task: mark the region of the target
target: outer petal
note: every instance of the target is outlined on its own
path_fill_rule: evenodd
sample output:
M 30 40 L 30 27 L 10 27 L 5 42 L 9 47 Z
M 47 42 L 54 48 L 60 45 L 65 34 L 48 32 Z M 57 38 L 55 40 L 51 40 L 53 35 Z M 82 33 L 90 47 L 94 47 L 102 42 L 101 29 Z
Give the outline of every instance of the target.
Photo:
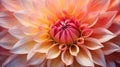
M 109 61 L 108 60 L 107 67 L 116 67 L 116 66 L 115 62 Z
M 28 64 L 32 65 L 36 65 L 41 63 L 45 60 L 46 54 L 44 53 L 40 53 L 36 52 L 32 57 L 32 58 L 28 60 Z
M 13 55 L 11 56 L 6 60 L 2 66 L 3 67 L 26 67 L 27 66 L 26 61 L 27 63 L 26 59 L 26 55 Z
M 102 47 L 103 52 L 105 55 L 109 55 L 113 53 L 113 52 L 120 51 L 120 47 L 115 44 L 111 42 L 107 42 L 109 43 L 105 43 L 103 49 Z
M 110 31 L 117 35 L 119 35 L 120 33 L 120 23 L 113 23 L 109 28 Z
M 95 63 L 101 66 L 106 67 L 106 63 L 103 52 L 99 49 L 97 50 L 91 51 L 92 56 L 94 63 Z
M 102 48 L 103 46 L 97 39 L 93 38 L 86 38 L 85 41 L 85 43 L 84 43 L 87 48 L 91 50 L 94 50 Z
M 47 63 L 47 67 L 64 67 L 64 63 L 62 61 L 60 57 L 56 58 L 52 60 L 48 60 Z
M 22 30 L 23 26 L 21 25 L 17 25 L 13 27 L 8 30 L 8 31 L 10 34 L 18 39 L 24 38 L 25 36 L 25 35 Z
M 12 48 L 17 41 L 17 39 L 16 39 L 8 33 L 1 39 L 0 40 L 0 46 L 7 49 L 12 49 Z
M 93 62 L 91 58 L 91 54 L 89 52 L 86 48 L 82 47 L 81 49 L 80 47 L 80 51 L 76 57 L 77 62 L 81 65 L 84 66 L 92 66 L 93 67 L 94 66 Z
M 27 37 L 25 38 L 20 40 L 15 44 L 11 50 L 11 52 L 19 54 L 25 54 L 29 52 L 33 47 L 35 44 L 35 42 L 33 41 L 31 41 L 31 39 Z
M 111 25 L 112 24 L 117 12 L 115 11 L 109 11 L 111 12 L 106 12 L 100 15 L 98 21 L 97 22 L 93 27 L 93 28 L 102 27 L 109 28 Z M 103 5 L 103 4 L 102 3 L 102 5 Z
M 56 44 L 52 44 L 52 45 L 49 49 L 47 53 L 47 57 L 48 59 L 52 59 L 57 58 L 60 54 L 61 52 L 58 45 Z
M 74 58 L 73 57 L 69 52 L 69 50 L 64 50 L 61 56 L 62 61 L 67 65 L 71 65 L 73 62 Z
M 18 1 L 8 0 L 1 0 L 2 3 L 4 7 L 10 11 L 14 11 L 13 12 L 23 9 L 22 8 L 17 2 Z
M 108 30 L 104 28 L 95 28 L 93 31 L 93 33 L 91 37 L 98 39 L 100 42 L 105 42 L 115 37 L 117 35 L 115 35 L 111 32 Z
M 90 0 L 88 5 L 89 7 L 88 6 L 89 11 L 96 11 L 105 12 L 107 9 L 110 3 L 110 0 Z M 93 6 L 93 4 L 94 4 L 94 5 Z M 104 6 L 103 7 L 103 5 L 104 5 Z

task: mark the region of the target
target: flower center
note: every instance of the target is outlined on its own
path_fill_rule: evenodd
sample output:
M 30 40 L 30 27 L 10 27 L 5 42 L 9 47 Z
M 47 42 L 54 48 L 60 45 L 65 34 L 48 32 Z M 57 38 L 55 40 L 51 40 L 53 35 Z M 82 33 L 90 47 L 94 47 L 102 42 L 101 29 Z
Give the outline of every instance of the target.
M 75 42 L 80 35 L 79 27 L 80 25 L 78 20 L 72 19 L 66 19 L 62 20 L 59 20 L 54 23 L 56 24 L 51 25 L 50 34 L 51 37 L 57 42 L 63 44 L 71 44 Z

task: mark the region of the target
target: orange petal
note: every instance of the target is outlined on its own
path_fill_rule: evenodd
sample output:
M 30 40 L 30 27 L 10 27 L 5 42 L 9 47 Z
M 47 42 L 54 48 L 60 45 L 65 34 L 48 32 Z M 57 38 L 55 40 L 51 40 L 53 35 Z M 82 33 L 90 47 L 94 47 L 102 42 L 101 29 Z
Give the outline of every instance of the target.
M 69 53 L 69 50 L 64 50 L 61 56 L 62 61 L 67 65 L 71 65 L 73 62 L 73 58 L 74 60 L 73 56 Z
M 115 35 L 111 32 L 108 30 L 104 28 L 96 28 L 93 30 L 93 34 L 90 36 L 97 39 L 101 42 L 105 42 L 115 37 L 117 35 Z
M 76 57 L 77 62 L 81 65 L 83 66 L 87 66 L 94 67 L 94 65 L 92 61 L 90 52 L 85 48 L 83 47 L 79 49 L 81 50 L 80 51 Z
M 99 12 L 92 12 L 88 14 L 85 18 L 86 19 L 84 19 L 80 22 L 83 24 L 88 24 L 89 27 L 91 27 L 96 24 L 97 20 L 98 20 Z
M 104 67 L 106 67 L 106 63 L 104 55 L 102 51 L 103 50 L 98 49 L 98 50 L 91 51 L 92 56 L 94 63 Z
M 47 53 L 47 57 L 48 59 L 52 59 L 56 58 L 60 55 L 61 51 L 59 49 L 59 45 L 55 44 L 52 44 L 52 45 L 49 49 Z
M 103 46 L 97 39 L 93 38 L 86 38 L 84 44 L 88 49 L 93 50 L 99 49 L 103 47 Z

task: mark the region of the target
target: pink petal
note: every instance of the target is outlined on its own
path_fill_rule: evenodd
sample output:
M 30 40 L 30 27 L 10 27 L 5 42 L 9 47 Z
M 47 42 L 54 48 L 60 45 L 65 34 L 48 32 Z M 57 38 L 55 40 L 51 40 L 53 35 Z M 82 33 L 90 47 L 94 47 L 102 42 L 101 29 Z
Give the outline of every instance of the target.
M 120 48 L 120 35 L 117 36 L 111 40 L 109 41 L 112 42 L 119 46 Z
M 69 53 L 69 50 L 64 50 L 61 56 L 62 61 L 67 65 L 71 65 L 73 62 L 73 58 L 74 60 L 73 56 Z
M 94 63 L 104 67 L 106 67 L 106 63 L 105 58 L 103 52 L 99 49 L 97 50 L 91 51 L 92 56 Z
M 72 67 L 82 67 L 75 59 L 72 65 L 69 66 Z
M 115 62 L 109 61 L 108 60 L 107 67 L 116 67 L 116 66 Z
M 17 41 L 17 39 L 12 36 L 11 35 L 7 33 L 4 37 L 0 39 L 0 46 L 7 49 L 11 49 Z
M 27 66 L 26 61 L 27 63 L 26 59 L 26 55 L 14 55 L 10 56 L 3 64 L 2 67 L 26 67 Z
M 86 19 L 84 19 L 80 22 L 83 24 L 88 24 L 89 26 L 90 27 L 91 27 L 96 24 L 97 20 L 98 20 L 99 12 L 92 12 L 88 14 L 85 18 Z
M 47 53 L 47 57 L 48 59 L 52 59 L 56 58 L 60 55 L 61 51 L 59 50 L 59 46 L 56 44 L 52 44 L 52 45 L 49 49 Z
M 93 28 L 102 27 L 109 28 L 111 25 L 112 24 L 117 12 L 115 11 L 108 11 L 110 12 L 106 12 L 100 15 L 99 18 L 97 22 L 93 27 Z M 103 4 L 102 3 L 102 5 L 103 5 Z
M 31 39 L 26 37 L 26 38 L 20 40 L 15 44 L 11 50 L 12 53 L 21 54 L 26 54 L 27 53 L 32 49 L 35 44 L 35 42 L 33 41 L 31 41 Z
M 101 42 L 105 42 L 115 37 L 117 35 L 115 35 L 111 32 L 108 30 L 104 28 L 96 28 L 93 30 L 93 34 L 90 36 L 97 39 Z
M 60 57 L 56 58 L 52 60 L 48 60 L 47 63 L 47 67 L 64 67 L 64 63 L 62 61 Z
M 88 6 L 89 11 L 92 11 L 90 12 L 95 11 L 105 12 L 107 9 L 110 3 L 110 0 L 90 0 L 88 5 L 89 7 Z M 93 4 L 94 4 L 94 5 L 93 6 Z M 104 6 L 103 7 L 103 5 L 104 5 Z
M 71 55 L 76 56 L 77 56 L 77 55 L 79 52 L 79 47 L 76 45 L 72 45 L 69 49 Z
M 22 8 L 19 3 L 16 2 L 18 1 L 8 0 L 1 0 L 2 5 L 7 9 L 10 11 L 15 12 L 22 9 Z
M 119 35 L 120 33 L 120 23 L 113 23 L 109 28 L 110 31 L 117 35 Z
M 120 47 L 117 45 L 111 42 L 107 42 L 109 43 L 105 43 L 103 48 L 102 49 L 105 55 L 109 55 L 117 51 L 120 51 Z
M 103 46 L 97 39 L 93 38 L 86 38 L 84 44 L 88 49 L 93 50 L 99 49 L 103 47 Z
M 86 49 L 87 48 L 82 47 L 81 46 L 80 51 L 76 57 L 76 59 L 79 64 L 83 66 L 89 66 L 93 67 L 94 66 L 91 56 L 90 52 Z

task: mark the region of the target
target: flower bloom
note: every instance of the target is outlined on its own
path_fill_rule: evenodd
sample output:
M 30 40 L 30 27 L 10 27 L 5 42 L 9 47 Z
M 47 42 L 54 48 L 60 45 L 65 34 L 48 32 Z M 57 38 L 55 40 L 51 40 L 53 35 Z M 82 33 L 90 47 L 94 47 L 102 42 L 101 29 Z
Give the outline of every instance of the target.
M 120 1 L 118 0 L 65 0 L 14 0 L 16 1 L 10 0 L 2 0 L 0 1 L 2 5 L 3 7 L 4 5 L 4 10 L 1 10 L 0 15 L 0 24 L 1 28 L 4 28 L 1 33 L 7 33 L 1 38 L 0 42 L 0 46 L 5 49 L 10 51 L 10 54 L 8 58 L 2 65 L 4 67 L 31 67 L 31 65 L 37 67 L 37 66 L 42 67 L 79 67 L 83 66 L 88 67 L 95 67 L 99 66 L 106 67 L 114 67 L 119 66 L 120 62 L 120 30 Z

